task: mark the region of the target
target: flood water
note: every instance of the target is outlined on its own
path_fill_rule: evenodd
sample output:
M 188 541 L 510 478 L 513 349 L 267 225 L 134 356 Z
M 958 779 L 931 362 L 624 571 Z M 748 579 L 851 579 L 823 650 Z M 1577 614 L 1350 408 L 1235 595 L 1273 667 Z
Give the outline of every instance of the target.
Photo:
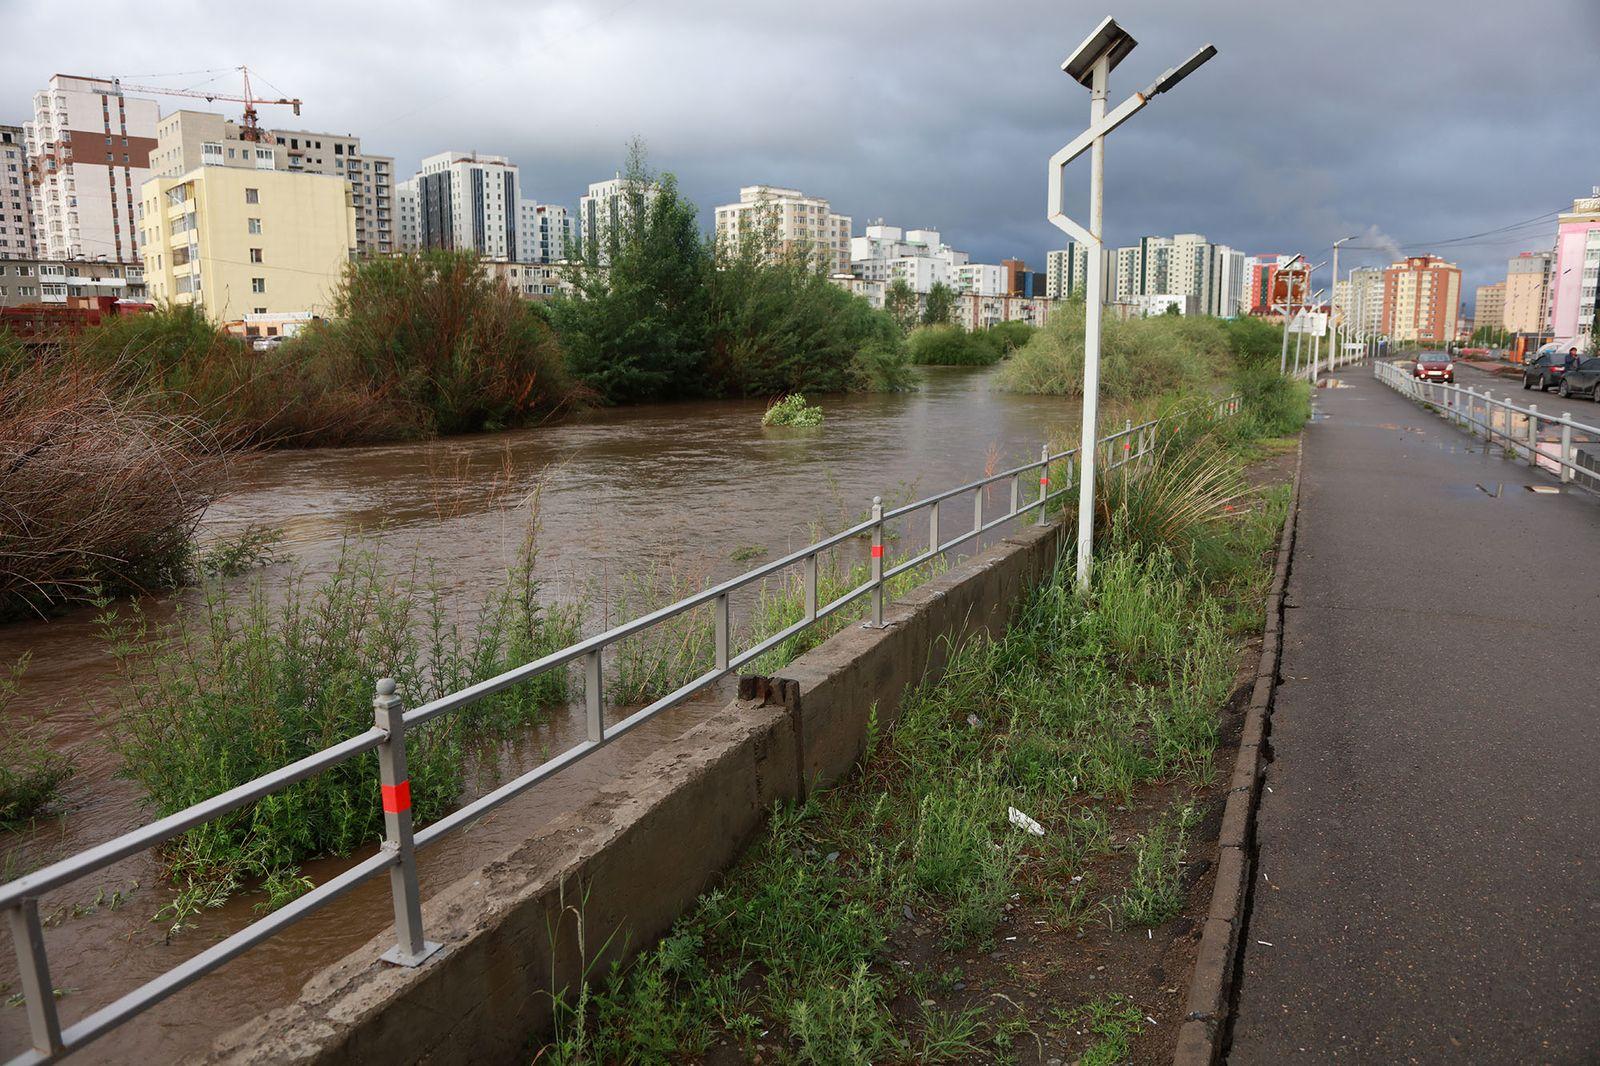
M 266 454 L 241 462 L 231 491 L 206 514 L 201 539 L 224 538 L 254 523 L 282 532 L 281 559 L 258 575 L 270 582 L 298 567 L 317 575 L 332 568 L 350 537 L 378 537 L 388 555 L 431 560 L 449 597 L 461 607 L 478 602 L 501 583 L 527 528 L 526 496 L 539 488 L 538 575 L 547 599 L 599 603 L 584 632 L 602 625 L 606 592 L 618 579 L 655 565 L 698 583 L 732 576 L 861 518 L 875 493 L 898 504 L 1037 457 L 1041 443 L 1076 439 L 1076 403 L 993 391 L 988 370 L 926 370 L 916 393 L 822 398 L 826 424 L 816 429 L 762 429 L 760 401 L 716 401 L 603 410 L 543 428 L 415 444 Z M 60 815 L 23 833 L 0 835 L 3 879 L 100 842 L 150 819 L 139 785 L 120 779 L 103 734 L 120 698 L 114 670 L 89 611 L 45 621 L 0 627 L 0 669 L 27 653 L 32 660 L 2 728 L 16 728 L 19 719 L 48 720 L 77 764 Z M 151 918 L 169 897 L 154 856 L 132 858 L 46 897 L 40 908 L 64 1026 L 248 924 L 259 896 L 242 895 L 169 941 Z M 294 997 L 307 977 L 387 928 L 392 918 L 386 880 L 378 878 L 92 1045 L 78 1061 L 168 1061 L 204 1052 L 215 1035 Z M 512 846 L 662 741 L 683 733 L 705 709 L 688 705 L 660 717 L 420 856 L 424 898 Z M 499 766 L 526 766 L 577 738 L 572 722 L 558 718 L 498 753 Z M 0 1007 L 0 1059 L 27 1047 L 27 1021 L 21 1006 Z M 0 999 L 18 988 L 13 950 L 5 933 Z M 946 538 L 973 516 L 970 498 L 946 505 Z M 188 594 L 146 599 L 152 618 L 168 618 Z M 319 883 L 351 860 L 311 863 L 304 872 Z M 986 505 L 995 515 L 1009 502 L 1002 488 Z

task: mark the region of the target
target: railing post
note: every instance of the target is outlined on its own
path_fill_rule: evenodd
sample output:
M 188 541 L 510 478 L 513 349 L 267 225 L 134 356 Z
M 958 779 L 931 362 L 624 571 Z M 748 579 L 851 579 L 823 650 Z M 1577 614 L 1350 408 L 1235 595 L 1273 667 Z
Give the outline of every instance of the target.
M 1122 436 L 1122 464 L 1127 464 L 1131 458 L 1132 445 L 1131 441 L 1132 429 L 1132 424 L 1131 419 L 1125 419 L 1125 427 Z
M 803 575 L 805 606 L 805 618 L 807 622 L 816 620 L 818 605 L 818 559 L 816 553 L 811 553 L 805 557 L 803 565 Z M 935 524 L 937 521 L 937 504 L 933 507 Z
M 883 575 L 883 543 L 882 502 L 880 496 L 874 496 L 871 513 L 873 523 L 871 536 L 870 557 L 870 569 L 872 589 L 871 602 L 871 618 L 867 628 L 880 629 L 884 627 L 884 617 L 885 601 Z
M 597 647 L 585 654 L 584 671 L 584 688 L 587 737 L 590 742 L 598 744 L 604 740 L 604 729 L 603 650 Z
M 388 734 L 377 748 L 380 777 L 380 791 L 385 827 L 384 850 L 393 853 L 394 860 L 389 869 L 398 945 L 380 956 L 384 961 L 408 967 L 418 966 L 439 949 L 440 945 L 424 940 L 418 879 L 414 854 L 412 805 L 406 757 L 403 701 L 396 693 L 395 680 L 384 678 L 377 683 L 374 705 L 376 727 Z
M 1528 441 L 1529 455 L 1528 460 L 1530 467 L 1538 468 L 1538 433 L 1539 421 L 1537 404 L 1529 404 L 1528 433 Z
M 1484 455 L 1489 454 L 1492 449 L 1495 433 L 1496 409 L 1490 390 L 1486 389 L 1483 394 L 1483 401 L 1485 429 Z
M 1039 506 L 1036 524 L 1042 525 L 1046 523 L 1047 499 L 1049 484 L 1049 447 L 1048 443 L 1041 445 L 1041 458 L 1039 484 Z
M 1012 475 L 1010 486 L 1010 503 L 1009 514 L 1014 517 L 1017 513 L 1019 508 L 1021 495 L 1021 472 Z
M 60 1026 L 37 907 L 37 900 L 29 897 L 7 912 L 14 946 L 34 1051 L 45 1056 L 59 1054 L 63 1048 Z
M 1570 412 L 1564 411 L 1561 415 L 1562 420 L 1560 444 L 1560 455 L 1561 463 L 1559 473 L 1559 479 L 1563 484 L 1573 481 L 1573 474 L 1571 466 L 1573 460 L 1572 435 L 1570 422 L 1571 418 Z
M 731 626 L 729 594 L 723 593 L 716 598 L 714 606 L 715 620 L 714 624 L 716 669 L 724 672 L 729 667 L 731 638 L 730 634 Z
M 983 524 L 983 512 L 984 486 L 980 485 L 975 491 L 974 504 L 974 519 L 973 530 L 975 532 L 981 529 Z M 974 548 L 978 547 L 975 543 Z

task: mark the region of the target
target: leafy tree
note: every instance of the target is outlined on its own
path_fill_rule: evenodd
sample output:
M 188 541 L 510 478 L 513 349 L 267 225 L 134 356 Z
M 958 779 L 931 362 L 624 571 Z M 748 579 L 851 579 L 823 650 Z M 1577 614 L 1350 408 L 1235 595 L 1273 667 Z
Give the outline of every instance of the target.
M 565 348 L 571 372 L 605 401 L 613 403 L 702 395 L 708 390 L 705 364 L 709 310 L 707 277 L 712 265 L 712 251 L 697 229 L 695 206 L 682 196 L 671 173 L 657 178 L 648 171 L 638 142 L 631 149 L 624 192 L 626 207 L 614 224 L 586 244 L 584 261 L 569 272 L 576 294 L 551 304 L 550 317 Z M 599 239 L 604 238 L 606 264 L 601 262 Z
M 951 322 L 954 309 L 954 294 L 950 287 L 941 282 L 935 282 L 930 288 L 925 300 L 921 321 L 924 326 L 943 325 Z
M 916 326 L 919 316 L 917 295 L 903 278 L 897 278 L 890 281 L 885 291 L 885 309 L 902 332 L 908 332 Z

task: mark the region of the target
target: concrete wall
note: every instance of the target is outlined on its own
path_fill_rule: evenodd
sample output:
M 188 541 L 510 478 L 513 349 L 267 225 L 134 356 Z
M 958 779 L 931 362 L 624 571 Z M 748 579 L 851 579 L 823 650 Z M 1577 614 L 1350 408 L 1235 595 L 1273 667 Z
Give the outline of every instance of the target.
M 551 991 L 575 988 L 585 970 L 602 975 L 613 959 L 651 943 L 730 865 L 774 804 L 846 777 L 864 751 L 872 707 L 881 730 L 897 720 L 903 695 L 924 677 L 941 675 L 953 644 L 976 631 L 1001 632 L 1024 591 L 1053 567 L 1060 540 L 1058 525 L 1025 528 L 910 594 L 888 612 L 885 630 L 849 627 L 772 678 L 743 678 L 740 697 L 529 841 L 437 894 L 423 907 L 426 934 L 445 948 L 418 969 L 397 968 L 376 960 L 393 943 L 390 932 L 310 980 L 298 1000 L 220 1038 L 210 1061 L 243 1063 L 378 1062 L 474 1063 L 527 1061 L 529 1039 L 550 1025 Z

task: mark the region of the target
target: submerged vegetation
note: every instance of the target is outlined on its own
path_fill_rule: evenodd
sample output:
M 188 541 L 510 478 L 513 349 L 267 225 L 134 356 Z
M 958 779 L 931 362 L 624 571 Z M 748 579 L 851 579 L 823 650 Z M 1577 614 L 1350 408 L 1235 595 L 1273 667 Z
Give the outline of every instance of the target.
M 7 727 L 0 735 L 0 831 L 18 828 L 42 813 L 59 795 L 61 787 L 72 774 L 72 761 L 65 755 L 52 749 L 49 737 L 40 726 L 14 726 L 7 721 Z M 0 721 L 5 721 L 8 705 L 14 695 L 17 683 L 28 665 L 25 657 L 11 667 L 9 675 L 0 675 Z
M 943 366 L 982 366 L 991 365 L 1009 356 L 1035 332 L 1035 328 L 1026 322 L 1002 322 L 986 329 L 969 331 L 952 324 L 923 325 L 913 330 L 908 339 L 911 363 L 918 365 Z
M 764 413 L 761 425 L 769 427 L 813 427 L 821 425 L 824 419 L 822 409 L 818 406 L 809 405 L 802 394 L 794 393 L 772 403 Z
M 1218 423 L 1201 410 L 1178 421 L 1153 464 L 1123 467 L 1106 475 L 1100 555 L 1091 595 L 1076 594 L 1069 560 L 1026 598 L 1004 637 L 974 636 L 956 650 L 943 677 L 908 696 L 892 729 L 876 734 L 857 778 L 779 808 L 722 885 L 706 894 L 655 947 L 559 998 L 556 1033 L 539 1060 L 566 1063 L 696 1061 L 720 1053 L 815 1062 L 1009 1060 L 1021 1038 L 1077 1049 L 1085 1061 L 1122 1062 L 1145 1014 L 1114 990 L 1070 1012 L 967 991 L 963 967 L 1024 930 L 1055 939 L 1065 953 L 1085 930 L 1157 926 L 1178 913 L 1189 892 L 1184 856 L 1199 815 L 1189 795 L 1213 776 L 1221 709 L 1233 686 L 1242 618 L 1259 622 L 1270 552 L 1288 500 L 1286 491 L 1250 492 L 1239 470 L 1254 424 Z M 1154 812 L 1141 832 L 1126 838 L 1111 829 L 1111 810 L 1135 807 L 1152 789 L 1172 800 L 1142 800 Z

